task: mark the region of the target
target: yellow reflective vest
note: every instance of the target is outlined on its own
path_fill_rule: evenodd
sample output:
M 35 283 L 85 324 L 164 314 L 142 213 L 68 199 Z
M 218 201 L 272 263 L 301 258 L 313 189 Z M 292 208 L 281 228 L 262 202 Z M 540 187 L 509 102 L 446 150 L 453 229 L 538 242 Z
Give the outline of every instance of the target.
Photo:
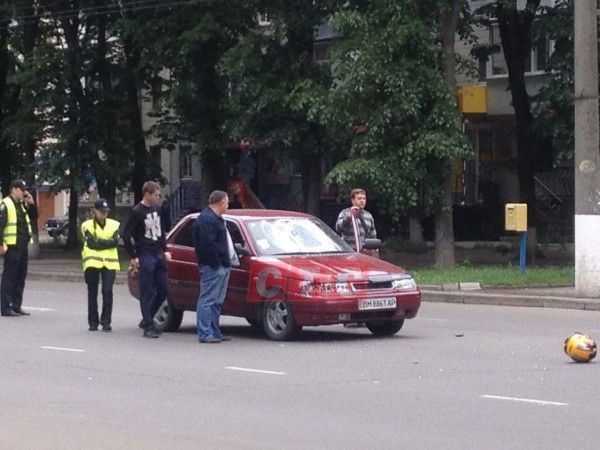
M 99 250 L 100 249 L 91 249 L 88 245 L 86 237 L 87 233 L 91 234 L 96 240 L 111 240 L 118 231 L 120 224 L 118 221 L 107 218 L 104 228 L 97 225 L 94 219 L 90 219 L 84 222 L 81 226 L 81 230 L 84 244 L 82 252 L 83 268 L 84 272 L 88 268 L 95 268 L 100 269 L 105 268 L 118 271 L 120 270 L 120 266 L 117 246 L 111 248 Z
M 29 235 L 32 236 L 32 230 L 29 216 L 25 208 L 22 203 L 17 206 L 11 196 L 7 196 L 1 202 L 6 206 L 7 212 L 7 221 L 4 230 L 3 240 L 6 245 L 16 245 L 17 241 L 17 207 L 21 207 L 25 215 Z

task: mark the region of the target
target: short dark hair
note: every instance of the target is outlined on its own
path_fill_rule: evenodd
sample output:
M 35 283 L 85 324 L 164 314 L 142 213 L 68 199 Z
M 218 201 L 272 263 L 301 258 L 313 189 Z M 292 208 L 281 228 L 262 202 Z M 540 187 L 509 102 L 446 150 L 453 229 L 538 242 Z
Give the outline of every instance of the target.
M 360 188 L 356 188 L 351 191 L 350 199 L 354 199 L 356 195 L 362 194 L 366 196 L 366 192 L 364 189 Z
M 161 187 L 157 182 L 153 181 L 148 181 L 143 184 L 142 189 L 142 195 L 149 193 L 151 194 L 161 189 Z
M 209 200 L 208 198 L 209 205 L 213 205 L 219 203 L 225 199 L 226 198 L 228 198 L 228 194 L 226 192 L 218 190 L 214 190 L 209 196 Z

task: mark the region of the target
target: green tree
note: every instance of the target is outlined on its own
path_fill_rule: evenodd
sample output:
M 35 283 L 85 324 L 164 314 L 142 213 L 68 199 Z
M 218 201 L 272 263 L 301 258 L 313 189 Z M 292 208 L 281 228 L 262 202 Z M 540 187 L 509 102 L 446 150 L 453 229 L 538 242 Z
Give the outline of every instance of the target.
M 453 59 L 448 60 L 445 71 L 441 18 L 438 11 L 456 13 L 449 2 L 440 2 L 438 9 L 415 1 L 376 0 L 366 5 L 354 5 L 334 14 L 331 23 L 342 37 L 334 52 L 334 84 L 330 107 L 324 117 L 334 128 L 349 136 L 351 144 L 350 159 L 337 165 L 327 177 L 327 181 L 348 188 L 354 185 L 363 185 L 376 195 L 385 212 L 398 221 L 411 208 L 417 207 L 435 214 L 441 220 L 440 212 L 445 211 L 444 239 L 451 243 L 443 248 L 454 248 L 448 220 L 448 178 L 451 159 L 469 156 L 470 146 L 466 138 L 456 127 L 458 116 L 453 91 L 448 79 Z M 454 265 L 452 249 L 444 254 L 436 254 L 436 262 L 442 266 Z M 366 132 L 356 134 L 356 125 Z M 454 26 L 454 17 L 448 26 Z
M 550 155 L 554 167 L 567 167 L 573 165 L 574 145 L 574 104 L 573 100 L 574 82 L 574 48 L 573 41 L 574 13 L 573 0 L 560 0 L 552 7 L 544 8 L 534 39 L 550 39 L 553 43 L 553 51 L 548 60 L 548 71 L 551 77 L 550 83 L 542 88 L 532 99 L 532 104 L 534 120 L 534 131 L 551 151 Z
M 268 3 L 268 23 L 258 24 L 255 20 L 250 30 L 239 37 L 238 42 L 225 54 L 220 63 L 220 72 L 230 80 L 232 87 L 227 109 L 228 115 L 225 125 L 230 140 L 250 136 L 281 155 L 298 161 L 303 183 L 304 210 L 318 215 L 322 178 L 322 165 L 324 157 L 335 151 L 337 144 L 322 118 L 323 109 L 331 82 L 330 67 L 317 64 L 313 59 L 314 28 L 325 21 L 331 11 L 331 2 L 307 0 L 295 1 L 283 0 L 275 2 L 255 2 L 254 19 Z
M 151 22 L 154 33 L 161 33 L 149 50 L 148 57 L 153 59 L 155 79 L 161 79 L 163 88 L 154 114 L 161 120 L 152 130 L 165 144 L 187 141 L 196 144 L 195 157 L 200 158 L 203 170 L 202 179 L 204 192 L 217 188 L 223 189 L 228 172 L 225 148 L 231 141 L 226 134 L 223 127 L 226 111 L 224 106 L 229 94 L 228 80 L 217 71 L 217 65 L 221 58 L 237 41 L 238 37 L 254 19 L 250 1 L 234 0 L 226 2 L 203 2 L 179 8 L 171 14 L 162 16 Z

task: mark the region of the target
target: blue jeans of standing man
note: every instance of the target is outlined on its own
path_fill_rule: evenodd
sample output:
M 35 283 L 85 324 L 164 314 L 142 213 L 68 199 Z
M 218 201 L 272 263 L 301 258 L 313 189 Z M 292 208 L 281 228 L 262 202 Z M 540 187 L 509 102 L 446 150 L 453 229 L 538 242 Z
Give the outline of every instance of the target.
M 140 266 L 139 270 L 140 294 L 140 304 L 144 328 L 147 330 L 153 326 L 153 319 L 160 306 L 167 297 L 168 291 L 167 272 L 165 258 L 162 251 L 156 251 L 154 252 L 139 254 L 139 260 Z
M 216 338 L 220 338 L 222 335 L 219 325 L 221 310 L 225 297 L 230 274 L 230 269 L 222 266 L 215 268 L 205 265 L 200 268 L 201 276 L 200 293 L 197 304 L 197 327 L 199 340 L 203 340 Z

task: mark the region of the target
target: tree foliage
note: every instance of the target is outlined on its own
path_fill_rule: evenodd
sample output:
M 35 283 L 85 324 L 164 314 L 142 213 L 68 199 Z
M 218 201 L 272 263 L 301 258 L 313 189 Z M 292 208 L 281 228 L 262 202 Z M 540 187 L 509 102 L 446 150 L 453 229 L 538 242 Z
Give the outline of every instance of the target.
M 333 52 L 335 84 L 322 118 L 338 132 L 347 135 L 351 141 L 350 159 L 339 164 L 327 177 L 327 182 L 339 184 L 347 189 L 354 185 L 362 184 L 375 194 L 390 215 L 397 219 L 403 216 L 409 207 L 418 206 L 430 208 L 439 203 L 440 188 L 446 176 L 445 168 L 448 160 L 469 156 L 471 148 L 466 138 L 456 129 L 457 111 L 454 97 L 442 70 L 442 53 L 437 18 L 431 14 L 430 4 L 425 8 L 421 2 L 378 0 L 365 5 L 351 5 L 333 15 L 331 25 L 342 35 Z

